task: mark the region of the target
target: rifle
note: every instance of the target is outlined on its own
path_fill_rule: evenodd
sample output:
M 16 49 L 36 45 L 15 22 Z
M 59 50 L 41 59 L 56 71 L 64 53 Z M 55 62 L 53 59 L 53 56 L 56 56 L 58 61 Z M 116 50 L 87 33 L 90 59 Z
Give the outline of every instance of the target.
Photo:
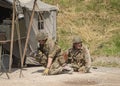
M 72 63 L 74 61 L 78 61 L 75 59 L 77 55 L 82 51 L 79 50 L 73 54 L 69 60 L 68 58 L 68 63 Z

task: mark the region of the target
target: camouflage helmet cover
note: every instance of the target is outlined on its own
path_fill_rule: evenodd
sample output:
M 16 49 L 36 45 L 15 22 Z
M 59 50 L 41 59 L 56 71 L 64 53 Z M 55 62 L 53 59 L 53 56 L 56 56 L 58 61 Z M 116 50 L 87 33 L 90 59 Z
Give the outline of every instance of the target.
M 73 43 L 81 43 L 82 41 L 80 37 L 79 36 L 75 36 L 74 38 L 73 36 Z
M 38 32 L 36 36 L 36 40 L 46 40 L 48 37 L 47 33 L 43 32 Z

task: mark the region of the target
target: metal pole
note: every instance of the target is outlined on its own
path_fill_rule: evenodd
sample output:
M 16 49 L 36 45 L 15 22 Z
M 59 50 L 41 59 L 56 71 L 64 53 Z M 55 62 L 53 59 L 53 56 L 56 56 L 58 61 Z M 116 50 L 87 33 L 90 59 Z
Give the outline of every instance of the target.
M 32 15 L 31 16 L 29 25 L 28 30 L 27 36 L 25 44 L 25 46 L 22 58 L 21 67 L 20 75 L 21 77 L 23 65 L 26 52 L 27 48 L 28 40 L 29 42 L 29 37 L 31 29 L 33 19 L 34 15 L 35 8 L 37 0 L 35 0 L 34 3 L 32 11 Z
M 13 45 L 14 33 L 14 28 L 15 16 L 15 1 L 17 0 L 13 0 L 13 11 L 12 20 L 12 24 L 11 37 L 11 41 L 10 50 L 10 54 L 9 67 L 9 72 L 11 72 L 12 60 L 13 49 Z

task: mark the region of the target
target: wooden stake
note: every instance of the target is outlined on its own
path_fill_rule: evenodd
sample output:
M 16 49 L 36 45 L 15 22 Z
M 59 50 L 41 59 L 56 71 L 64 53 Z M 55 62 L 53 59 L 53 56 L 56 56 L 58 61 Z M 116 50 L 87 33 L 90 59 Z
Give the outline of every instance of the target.
M 31 29 L 33 19 L 34 15 L 35 8 L 37 0 L 35 0 L 34 3 L 32 11 L 32 15 L 31 16 L 29 25 L 28 30 L 27 36 L 25 44 L 25 46 L 22 58 L 21 67 L 20 77 L 21 77 L 22 71 L 24 60 L 26 53 L 28 43 L 29 39 L 29 37 Z
M 17 15 L 16 16 L 16 27 L 18 39 L 19 50 L 20 56 L 21 61 L 19 62 L 22 62 L 22 47 L 20 34 L 19 21 Z M 16 9 L 16 6 L 15 7 Z M 20 77 L 20 76 L 19 75 L 19 77 Z
M 12 60 L 13 49 L 13 45 L 14 33 L 14 27 L 15 15 L 15 1 L 17 0 L 13 0 L 13 11 L 12 20 L 12 24 L 11 37 L 11 42 L 10 49 L 10 53 L 9 66 L 9 72 L 11 72 Z

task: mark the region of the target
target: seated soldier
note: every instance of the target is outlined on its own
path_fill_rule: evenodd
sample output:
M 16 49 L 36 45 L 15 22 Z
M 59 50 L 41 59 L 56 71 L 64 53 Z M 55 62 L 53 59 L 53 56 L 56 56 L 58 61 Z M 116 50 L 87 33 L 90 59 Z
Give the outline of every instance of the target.
M 73 41 L 72 48 L 68 49 L 66 53 L 67 55 L 67 62 L 66 60 L 67 64 L 68 64 L 75 70 L 73 71 L 80 72 L 89 73 L 90 72 L 91 64 L 91 59 L 90 54 L 88 48 L 84 45 L 83 44 L 80 37 L 79 36 L 75 36 L 73 39 Z
M 51 75 L 63 73 L 63 71 L 64 69 L 70 71 L 72 71 L 72 69 L 70 68 L 65 69 L 65 61 L 61 51 L 61 49 L 52 39 L 48 38 L 47 34 L 43 32 L 39 32 L 36 37 L 36 38 L 38 42 L 38 51 L 37 49 L 38 54 L 36 56 L 37 60 L 39 60 L 40 64 L 42 64 L 45 68 L 44 72 L 43 70 L 43 75 Z

